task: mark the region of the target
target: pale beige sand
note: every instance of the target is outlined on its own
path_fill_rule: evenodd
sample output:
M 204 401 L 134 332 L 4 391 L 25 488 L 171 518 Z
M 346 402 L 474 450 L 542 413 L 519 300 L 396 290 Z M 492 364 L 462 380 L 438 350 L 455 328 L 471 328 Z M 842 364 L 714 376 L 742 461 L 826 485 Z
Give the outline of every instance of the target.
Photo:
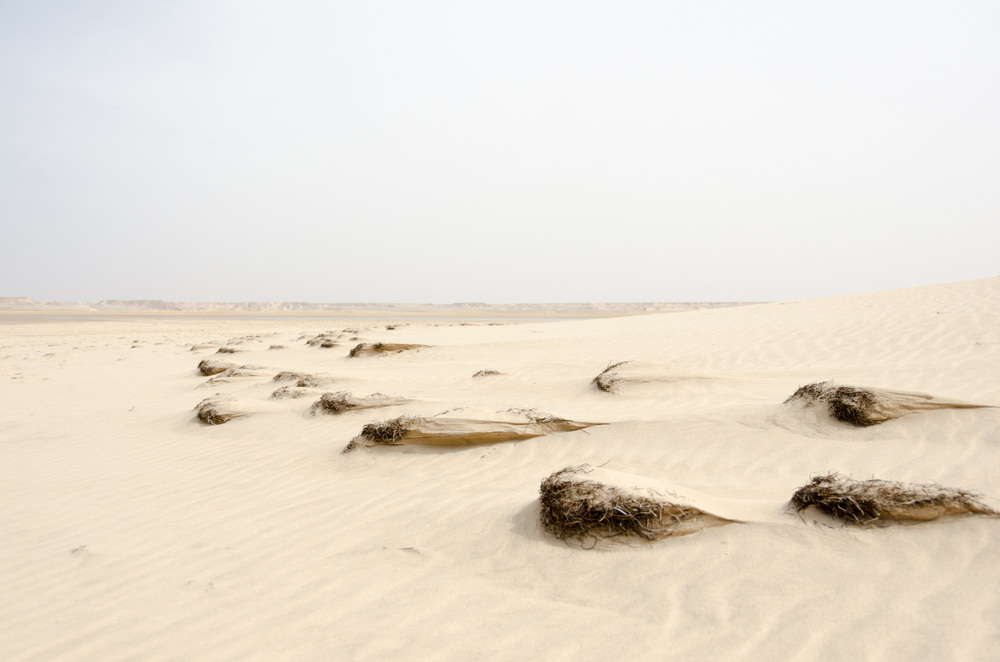
M 828 379 L 984 404 L 1000 404 L 1000 278 L 856 296 L 632 317 L 494 326 L 410 321 L 386 331 L 385 322 L 154 317 L 28 321 L 6 312 L 0 331 L 0 624 L 0 659 L 5 660 L 783 660 L 996 660 L 1000 646 L 1000 520 L 972 517 L 870 529 L 828 526 L 784 512 L 789 497 L 814 475 L 837 471 L 849 476 L 941 484 L 980 492 L 994 508 L 1000 495 L 1000 409 L 930 410 L 862 430 L 833 421 L 820 410 L 781 405 L 798 386 Z M 586 551 L 544 533 L 538 519 L 538 485 L 552 471 L 585 463 L 693 491 L 709 511 L 743 521 L 677 538 Z M 365 423 L 406 414 L 477 419 L 513 408 L 534 408 L 560 417 L 609 424 L 517 442 L 467 447 L 398 446 L 340 453 Z M 600 392 L 591 381 L 609 364 L 627 360 L 660 366 L 692 379 L 656 381 L 614 394 Z M 402 406 L 312 417 L 307 409 L 323 390 L 408 398 Z M 328 380 L 314 397 L 270 399 L 279 370 L 321 375 Z M 247 415 L 213 427 L 195 421 L 194 405 L 216 393 L 232 395 Z M 255 368 L 251 374 L 208 385 L 195 366 L 208 356 Z M 430 345 L 419 350 L 360 360 L 346 358 L 354 343 L 381 341 Z M 305 339 L 349 327 L 356 340 L 334 348 L 308 347 Z M 220 344 L 248 351 L 215 355 Z M 504 374 L 472 378 L 487 368 Z

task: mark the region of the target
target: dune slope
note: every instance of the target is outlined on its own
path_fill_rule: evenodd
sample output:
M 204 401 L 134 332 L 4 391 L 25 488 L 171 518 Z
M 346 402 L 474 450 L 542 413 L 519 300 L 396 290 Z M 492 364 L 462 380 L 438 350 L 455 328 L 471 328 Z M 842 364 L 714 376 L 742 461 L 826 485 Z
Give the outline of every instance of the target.
M 864 429 L 838 422 L 821 408 L 789 407 L 782 402 L 801 385 L 831 380 L 987 405 L 1000 405 L 1000 278 L 862 295 L 633 317 L 503 325 L 384 321 L 220 318 L 37 321 L 8 312 L 0 329 L 0 577 L 5 599 L 0 602 L 0 660 L 382 660 L 429 659 L 666 660 L 773 659 L 996 660 L 1000 628 L 1000 520 L 959 516 L 916 524 L 859 528 L 791 513 L 787 501 L 813 477 L 834 472 L 855 478 L 941 484 L 972 491 L 995 509 L 1000 489 L 1000 408 L 923 410 Z M 564 467 L 585 464 L 697 491 L 700 508 L 738 522 L 652 542 L 636 539 L 588 550 L 547 534 L 539 519 L 540 481 Z M 404 415 L 495 421 L 527 410 L 604 425 L 510 442 L 471 446 L 402 446 L 344 455 L 342 448 L 368 423 Z M 308 409 L 324 390 L 394 397 L 392 406 L 313 417 Z M 622 360 L 656 366 L 660 378 L 611 394 L 595 387 L 594 375 Z M 272 398 L 282 371 L 323 376 L 314 397 Z M 239 415 L 218 426 L 197 421 L 195 406 L 214 395 L 239 404 Z M 421 345 L 406 352 L 350 360 L 349 349 L 362 342 Z M 219 381 L 197 371 L 206 358 L 250 367 Z M 306 342 L 324 332 L 342 344 L 324 348 Z

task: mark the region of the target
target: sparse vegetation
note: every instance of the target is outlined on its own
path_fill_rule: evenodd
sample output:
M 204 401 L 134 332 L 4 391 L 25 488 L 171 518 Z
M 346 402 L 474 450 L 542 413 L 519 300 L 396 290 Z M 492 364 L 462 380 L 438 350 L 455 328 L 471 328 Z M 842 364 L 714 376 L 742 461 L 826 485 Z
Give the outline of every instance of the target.
M 802 386 L 785 400 L 784 404 L 802 404 L 808 407 L 821 403 L 825 404 L 831 416 L 841 421 L 860 427 L 868 427 L 901 417 L 911 412 L 951 408 L 981 408 L 990 406 L 950 401 L 935 400 L 934 396 L 918 393 L 837 385 L 829 381 L 825 381 Z
M 237 410 L 235 399 L 221 394 L 217 394 L 203 400 L 195 407 L 197 419 L 206 424 L 211 425 L 220 425 L 225 423 L 234 418 L 246 416 L 249 414 Z
M 865 526 L 896 521 L 926 521 L 953 515 L 974 514 L 1000 517 L 1000 513 L 980 502 L 982 496 L 965 490 L 944 487 L 933 484 L 916 484 L 874 479 L 857 481 L 836 473 L 814 477 L 810 483 L 796 491 L 790 501 L 790 507 L 799 512 L 811 507 L 853 525 Z
M 288 385 L 277 389 L 269 396 L 273 399 L 296 399 L 310 395 L 315 392 L 309 388 Z
M 350 359 L 366 355 L 375 355 L 391 353 L 397 353 L 405 351 L 427 347 L 426 345 L 414 344 L 392 343 L 386 343 L 379 342 L 375 343 L 360 343 L 351 350 L 349 354 Z
M 324 393 L 311 407 L 310 412 L 314 415 L 319 413 L 338 414 L 361 406 L 361 402 L 356 399 L 347 391 L 341 391 L 334 393 Z
M 600 390 L 610 393 L 618 392 L 621 379 L 618 369 L 629 361 L 623 361 L 614 364 L 610 364 L 598 375 L 594 378 L 593 382 Z
M 213 359 L 203 359 L 198 365 L 198 370 L 202 375 L 209 376 L 220 374 L 230 369 L 236 368 L 235 364 Z
M 319 380 L 315 375 L 288 371 L 281 371 L 272 378 L 272 382 L 295 381 L 297 386 L 304 388 L 311 388 L 319 386 Z
M 406 403 L 408 399 L 388 396 L 378 393 L 364 397 L 356 397 L 346 391 L 340 391 L 332 393 L 325 393 L 321 395 L 320 399 L 313 404 L 309 411 L 314 415 L 321 414 L 332 414 L 336 415 L 351 410 L 379 408 L 394 406 Z
M 678 501 L 652 490 L 629 490 L 588 479 L 591 468 L 585 465 L 580 467 L 568 467 L 554 473 L 542 481 L 540 489 L 541 521 L 545 530 L 560 539 L 596 543 L 604 538 L 634 537 L 649 541 L 692 533 L 707 527 L 732 522 Z
M 309 346 L 324 348 L 331 348 L 339 345 L 338 341 L 340 334 L 330 332 L 326 332 L 315 336 L 307 340 L 306 343 Z
M 408 416 L 365 426 L 359 435 L 352 440 L 344 450 L 350 451 L 361 446 L 408 443 L 430 445 L 464 446 L 523 440 L 558 432 L 574 431 L 601 424 L 571 421 L 527 410 L 534 413 L 515 412 L 523 415 L 523 420 L 515 422 L 510 421 Z M 382 429 L 394 431 L 391 435 L 385 435 Z

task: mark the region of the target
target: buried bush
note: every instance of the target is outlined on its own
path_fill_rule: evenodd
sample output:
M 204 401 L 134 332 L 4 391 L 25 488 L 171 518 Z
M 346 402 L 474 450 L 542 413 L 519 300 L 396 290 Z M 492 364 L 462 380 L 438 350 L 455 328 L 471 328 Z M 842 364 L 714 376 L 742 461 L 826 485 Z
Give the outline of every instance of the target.
M 397 353 L 409 350 L 427 347 L 426 345 L 397 343 L 380 343 L 361 343 L 355 346 L 349 353 L 349 358 L 354 358 L 366 355 L 376 355 L 390 353 Z
M 248 413 L 240 410 L 236 400 L 230 396 L 218 394 L 202 400 L 195 408 L 197 420 L 209 425 L 221 425 L 232 419 L 249 415 Z
M 783 404 L 800 404 L 809 407 L 822 403 L 826 405 L 829 414 L 838 420 L 860 427 L 868 427 L 901 417 L 912 412 L 952 408 L 982 408 L 991 406 L 949 401 L 937 400 L 933 396 L 920 393 L 837 385 L 829 381 L 825 381 L 802 386 L 785 400 Z
M 559 432 L 574 431 L 601 424 L 577 422 L 541 414 L 532 410 L 507 412 L 508 416 L 519 420 L 492 420 L 437 417 L 403 416 L 392 420 L 368 424 L 345 448 L 344 453 L 358 448 L 385 445 L 416 444 L 446 446 L 464 446 L 523 440 Z
M 272 378 L 272 382 L 294 381 L 296 386 L 302 388 L 313 388 L 319 386 L 320 380 L 315 375 L 288 371 L 281 371 Z
M 333 332 L 324 332 L 306 340 L 306 344 L 311 347 L 330 348 L 340 345 L 338 341 L 341 336 L 341 334 Z
M 665 384 L 701 379 L 706 377 L 682 372 L 670 366 L 644 361 L 622 361 L 609 365 L 591 381 L 599 390 L 613 394 L 619 393 L 628 387 L 640 385 Z
M 296 399 L 314 394 L 312 389 L 304 387 L 292 386 L 288 385 L 279 388 L 273 391 L 270 397 L 272 399 Z
M 208 386 L 248 378 L 265 376 L 267 374 L 263 369 L 256 366 L 246 365 L 238 367 L 231 367 L 219 373 L 215 374 L 205 382 L 205 386 Z
M 357 397 L 346 391 L 324 393 L 311 407 L 309 412 L 313 415 L 324 414 L 338 415 L 347 411 L 365 409 L 381 408 L 399 405 L 409 402 L 406 398 L 392 397 L 377 393 L 364 397 Z
M 352 439 L 342 452 L 348 452 L 360 446 L 381 445 L 391 445 L 399 443 L 413 420 L 411 417 L 402 416 L 395 419 L 370 423 L 365 425 L 359 435 Z
M 618 392 L 621 379 L 620 373 L 618 369 L 629 361 L 623 361 L 618 363 L 608 365 L 604 370 L 593 379 L 593 383 L 602 391 L 610 393 Z
M 236 365 L 231 363 L 214 359 L 203 359 L 198 365 L 197 369 L 202 375 L 209 376 L 215 375 L 237 367 Z
M 806 485 L 796 491 L 790 501 L 790 507 L 799 512 L 812 508 L 853 525 L 864 526 L 895 521 L 926 521 L 954 515 L 984 515 L 1000 517 L 999 513 L 980 501 L 981 495 L 969 491 L 932 484 L 916 484 L 874 479 L 858 481 L 836 473 L 815 477 Z
M 648 541 L 689 534 L 705 528 L 735 522 L 706 512 L 686 502 L 684 498 L 660 490 L 611 485 L 591 478 L 592 468 L 587 465 L 577 467 L 567 467 L 552 474 L 543 480 L 540 487 L 541 522 L 545 530 L 559 539 L 583 542 L 622 537 L 633 537 Z

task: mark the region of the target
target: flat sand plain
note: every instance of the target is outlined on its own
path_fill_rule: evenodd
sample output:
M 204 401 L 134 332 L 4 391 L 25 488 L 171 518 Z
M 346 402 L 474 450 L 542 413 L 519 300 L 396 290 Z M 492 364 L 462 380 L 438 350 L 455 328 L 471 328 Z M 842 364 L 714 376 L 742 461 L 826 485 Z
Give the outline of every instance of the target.
M 482 319 L 480 314 L 388 318 L 230 315 L 67 315 L 35 310 L 0 313 L 0 587 L 0 659 L 9 660 L 722 660 L 997 660 L 1000 649 L 1000 519 L 958 516 L 919 524 L 857 527 L 787 510 L 793 491 L 824 473 L 960 487 L 980 494 L 994 508 L 1000 495 L 1000 408 L 952 409 L 916 413 L 863 429 L 840 423 L 821 409 L 782 404 L 801 385 L 821 381 L 914 391 L 965 402 L 1000 406 L 1000 278 L 795 302 L 558 321 Z M 732 523 L 654 542 L 620 538 L 588 549 L 554 538 L 540 525 L 539 483 L 555 471 L 584 463 L 689 494 Z M 342 450 L 369 423 L 400 416 L 501 420 L 526 410 L 603 425 L 512 442 L 459 446 L 393 445 Z M 313 416 L 309 410 L 322 392 L 398 397 L 392 407 Z M 643 378 L 608 394 L 591 381 L 608 365 L 629 360 Z M 244 415 L 218 426 L 197 421 L 194 406 L 217 393 Z M 272 398 L 282 371 L 315 376 L 300 398 Z M 349 358 L 359 342 L 424 345 L 404 352 Z M 209 357 L 244 368 L 210 378 L 196 370 Z M 325 333 L 330 347 L 307 342 Z

